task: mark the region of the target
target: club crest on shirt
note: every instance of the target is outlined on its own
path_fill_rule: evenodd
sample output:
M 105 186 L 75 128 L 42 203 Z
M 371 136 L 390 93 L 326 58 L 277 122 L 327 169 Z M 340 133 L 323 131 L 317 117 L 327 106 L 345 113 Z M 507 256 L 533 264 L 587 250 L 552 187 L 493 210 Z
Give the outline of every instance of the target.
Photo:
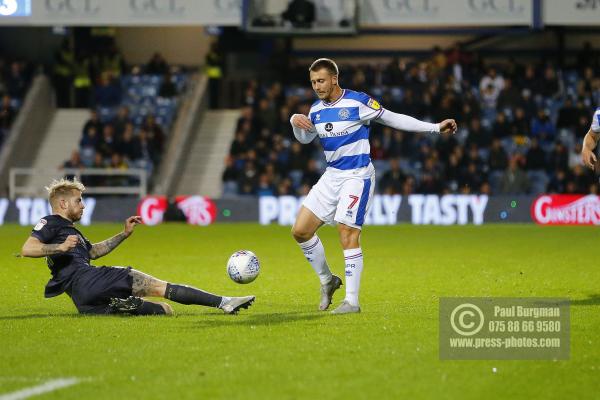
M 344 120 L 348 119 L 350 114 L 349 110 L 346 108 L 342 108 L 338 113 L 338 115 L 339 119 Z
M 48 222 L 44 219 L 40 219 L 40 221 L 35 225 L 34 230 L 37 231 L 41 230 L 47 223 Z
M 379 110 L 381 107 L 379 103 L 375 100 L 371 98 L 370 98 L 368 102 L 367 101 L 367 106 L 375 110 Z

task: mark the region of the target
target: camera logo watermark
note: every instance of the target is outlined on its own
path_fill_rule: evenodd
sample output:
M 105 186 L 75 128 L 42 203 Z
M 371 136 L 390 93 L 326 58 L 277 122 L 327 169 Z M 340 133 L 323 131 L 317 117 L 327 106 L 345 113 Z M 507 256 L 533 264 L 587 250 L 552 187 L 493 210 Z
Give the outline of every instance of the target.
M 570 355 L 570 304 L 568 299 L 552 298 L 440 298 L 439 317 L 439 350 L 441 359 L 567 359 Z

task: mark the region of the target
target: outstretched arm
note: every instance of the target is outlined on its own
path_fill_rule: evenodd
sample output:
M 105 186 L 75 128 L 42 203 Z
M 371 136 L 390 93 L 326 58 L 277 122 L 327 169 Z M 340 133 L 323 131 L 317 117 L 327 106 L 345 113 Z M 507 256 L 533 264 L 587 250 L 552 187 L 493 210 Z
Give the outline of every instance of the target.
M 297 140 L 301 143 L 306 144 L 311 142 L 317 135 L 316 129 L 310 120 L 306 115 L 300 114 L 295 114 L 291 116 L 290 122 L 292 126 L 294 134 Z
M 69 251 L 77 245 L 78 239 L 77 235 L 69 235 L 63 243 L 57 244 L 46 244 L 42 242 L 37 238 L 33 236 L 29 237 L 22 247 L 21 252 L 21 256 L 26 257 L 38 258 L 61 253 L 65 253 Z
M 142 222 L 140 216 L 130 216 L 125 222 L 124 231 L 108 239 L 98 243 L 92 245 L 92 247 L 89 253 L 91 259 L 96 259 L 101 257 L 109 253 L 113 250 L 122 242 L 132 234 L 135 226 L 136 225 Z
M 386 109 L 382 113 L 375 121 L 393 128 L 399 130 L 413 132 L 444 133 L 455 133 L 457 128 L 456 123 L 453 119 L 448 119 L 436 124 L 422 121 L 404 114 L 395 113 Z
M 594 149 L 596 148 L 597 144 L 600 139 L 600 133 L 593 132 L 591 128 L 584 138 L 582 152 L 582 159 L 584 164 L 589 168 L 594 169 L 597 162 L 597 159 L 594 153 Z

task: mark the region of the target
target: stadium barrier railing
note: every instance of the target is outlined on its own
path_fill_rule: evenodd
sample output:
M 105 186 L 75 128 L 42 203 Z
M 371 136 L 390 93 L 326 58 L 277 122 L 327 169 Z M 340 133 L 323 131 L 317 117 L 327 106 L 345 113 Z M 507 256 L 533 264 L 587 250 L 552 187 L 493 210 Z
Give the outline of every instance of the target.
M 82 181 L 87 180 L 83 177 L 97 176 L 104 177 L 120 177 L 129 178 L 126 186 L 115 185 L 113 186 L 107 185 L 97 186 L 86 184 L 86 194 L 101 195 L 137 195 L 140 199 L 147 195 L 148 180 L 147 171 L 143 169 L 133 168 L 125 170 L 119 170 L 107 168 L 80 168 L 74 169 L 68 168 L 51 170 L 30 168 L 11 168 L 9 174 L 9 198 L 12 200 L 19 196 L 45 196 L 44 188 L 29 183 L 31 177 L 36 177 L 39 181 L 42 177 L 48 183 L 53 179 L 57 179 L 67 176 L 73 176 Z

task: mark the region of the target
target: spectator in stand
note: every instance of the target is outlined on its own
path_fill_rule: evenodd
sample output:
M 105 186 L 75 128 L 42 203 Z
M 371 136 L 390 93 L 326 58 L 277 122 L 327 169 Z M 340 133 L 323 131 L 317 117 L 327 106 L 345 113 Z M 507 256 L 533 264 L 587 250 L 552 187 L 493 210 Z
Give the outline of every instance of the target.
M 559 129 L 568 129 L 573 131 L 577 124 L 578 118 L 580 114 L 578 108 L 574 105 L 571 97 L 567 97 L 564 104 L 559 110 L 556 126 Z
M 173 76 L 168 71 L 163 78 L 161 85 L 159 89 L 159 96 L 162 97 L 169 98 L 174 97 L 178 95 L 178 91 L 177 87 L 173 81 Z
M 2 96 L 2 101 L 0 105 L 0 131 L 8 132 L 12 125 L 15 119 L 16 115 L 16 110 L 12 107 L 11 103 L 11 99 L 9 95 Z
M 310 188 L 309 189 L 317 183 L 322 174 L 321 171 L 319 171 L 317 163 L 315 159 L 310 159 L 304 172 L 302 177 L 301 184 L 306 185 Z
M 113 127 L 114 125 L 115 134 L 117 138 L 121 138 L 124 131 L 128 129 L 128 125 L 132 125 L 133 129 L 132 121 L 131 121 L 129 108 L 126 106 L 122 106 L 118 109 L 116 117 L 112 121 Z
M 477 145 L 480 148 L 488 148 L 491 142 L 491 138 L 490 133 L 486 130 L 481 127 L 481 122 L 478 118 L 474 118 L 469 125 L 468 135 L 465 142 L 465 146 L 469 147 L 473 144 Z
M 87 130 L 85 130 L 80 141 L 79 146 L 79 151 L 81 156 L 82 162 L 86 167 L 91 167 L 94 161 L 95 156 L 97 151 L 99 147 L 100 141 L 99 135 L 95 125 L 90 125 Z
M 236 127 L 236 132 L 237 132 L 243 129 L 249 131 L 246 133 L 258 131 L 260 125 L 255 115 L 253 108 L 249 106 L 242 107 L 240 118 L 239 116 Z M 287 125 L 289 125 L 289 115 L 285 118 L 287 118 Z
M 510 145 L 511 150 L 508 152 L 518 151 L 523 152 L 523 149 L 526 148 L 527 143 L 530 136 L 530 120 L 528 120 L 523 109 L 521 108 L 517 108 L 514 115 L 513 119 L 511 123 L 510 130 L 512 138 Z
M 498 74 L 496 68 L 490 67 L 487 72 L 482 78 L 479 84 L 480 91 L 483 92 L 487 90 L 491 90 L 491 97 L 494 103 L 495 104 L 501 92 L 504 87 L 504 80 L 502 76 Z
M 256 191 L 256 196 L 275 196 L 275 189 L 273 181 L 266 173 L 262 173 L 259 177 L 257 186 Z
M 80 156 L 79 151 L 75 150 L 71 153 L 71 155 L 70 159 L 65 161 L 62 165 L 62 169 L 75 169 L 84 168 L 84 165 L 82 164 Z M 71 173 L 65 174 L 65 178 L 68 179 L 72 180 L 75 175 Z
M 21 63 L 17 62 L 12 62 L 10 65 L 10 69 L 8 74 L 6 78 L 6 83 L 7 93 L 10 97 L 19 99 L 23 99 L 25 95 L 27 88 L 28 84 L 28 80 L 25 71 L 25 65 Z
M 157 52 L 158 53 L 154 53 L 152 57 L 146 65 L 145 70 L 146 74 L 162 75 L 166 74 L 169 70 L 169 65 L 161 54 Z
M 124 159 L 119 153 L 116 152 L 111 155 L 109 164 L 107 168 L 118 171 L 124 171 L 128 169 L 128 165 Z M 124 176 L 114 175 L 107 176 L 108 184 L 111 186 L 127 186 L 129 181 L 128 182 L 128 177 Z
M 430 157 L 425 160 L 421 173 L 421 177 L 418 188 L 418 193 L 431 194 L 439 193 L 442 188 L 441 174 L 438 167 L 436 165 L 434 157 Z
M 553 193 L 566 193 L 567 188 L 568 178 L 567 174 L 564 169 L 557 169 L 551 178 L 547 187 L 546 192 Z
M 85 177 L 88 185 L 93 186 L 105 186 L 107 182 L 106 177 L 99 175 L 91 175 Z M 97 152 L 94 157 L 94 161 L 91 167 L 96 169 L 105 168 L 106 164 L 104 159 L 101 153 Z
M 230 156 L 226 157 L 225 169 L 222 175 L 223 189 L 223 196 L 233 195 L 237 195 L 238 191 L 239 172 L 235 166 L 233 157 Z
M 85 135 L 87 131 L 88 131 L 90 127 L 94 127 L 97 133 L 98 132 L 102 132 L 103 126 L 99 118 L 98 112 L 94 109 L 93 108 L 90 112 L 90 118 L 88 119 L 84 125 L 83 130 L 83 134 Z
M 521 77 L 519 85 L 522 91 L 522 92 L 526 91 L 530 93 L 532 97 L 539 93 L 539 81 L 536 75 L 536 71 L 534 65 L 530 64 L 525 66 L 524 76 Z
M 501 111 L 496 114 L 496 117 L 492 129 L 492 138 L 497 139 L 504 140 L 511 137 L 512 132 L 511 131 L 511 125 L 508 121 L 504 112 Z
M 117 140 L 116 149 L 115 149 L 117 153 L 123 156 L 124 162 L 130 165 L 136 161 L 141 158 L 141 145 L 140 147 L 139 139 L 134 136 L 134 129 L 132 124 L 127 124 L 125 129 L 120 138 Z
M 556 133 L 555 127 L 549 116 L 549 111 L 544 109 L 539 109 L 537 116 L 533 119 L 531 131 L 531 137 L 538 138 L 541 143 L 545 148 L 553 142 L 555 137 Z
M 71 106 L 71 90 L 73 77 L 75 57 L 70 45 L 69 40 L 65 38 L 62 43 L 60 49 L 58 49 L 54 55 L 53 78 L 53 83 L 58 107 L 62 108 Z
M 494 138 L 492 142 L 488 157 L 488 166 L 489 170 L 493 173 L 498 173 L 502 174 L 508 165 L 508 157 L 506 152 L 504 148 L 502 147 L 500 139 Z
M 266 128 L 271 132 L 275 131 L 277 125 L 278 119 L 278 113 L 274 103 L 265 98 L 258 101 L 257 119 L 261 129 Z
M 517 88 L 513 84 L 512 79 L 508 78 L 504 80 L 504 87 L 500 92 L 497 101 L 497 107 L 499 111 L 503 111 L 509 109 L 511 109 L 519 105 L 522 101 L 522 97 Z
M 120 104 L 122 96 L 121 88 L 117 81 L 109 74 L 103 74 L 100 78 L 98 83 L 94 89 L 94 93 L 95 105 L 103 107 L 114 107 Z
M 80 52 L 76 57 L 73 67 L 74 75 L 73 82 L 73 86 L 75 97 L 75 107 L 80 108 L 89 107 L 91 102 L 92 86 L 91 71 L 90 58 L 85 54 Z
M 540 94 L 545 98 L 554 100 L 558 99 L 562 96 L 563 90 L 562 83 L 558 78 L 555 69 L 551 65 L 547 65 L 544 70 L 544 75 L 540 82 Z
M 521 195 L 529 193 L 530 184 L 529 180 L 525 172 L 521 168 L 520 164 L 522 161 L 522 156 L 518 155 L 514 155 L 509 160 L 508 166 L 501 179 L 500 186 L 500 193 L 512 195 Z
M 250 146 L 247 141 L 247 135 L 242 131 L 240 130 L 236 133 L 234 141 L 231 144 L 229 152 L 230 156 L 235 157 L 233 158 L 238 158 L 243 155 L 248 151 Z
M 481 171 L 476 162 L 472 161 L 468 163 L 467 167 L 460 176 L 459 181 L 459 187 L 460 193 L 467 194 L 473 193 L 477 193 L 481 192 L 483 185 L 487 183 L 487 178 L 486 174 Z
M 530 146 L 526 154 L 525 169 L 527 172 L 527 177 L 531 183 L 530 192 L 532 194 L 539 194 L 544 192 L 549 180 L 545 171 L 547 164 L 545 151 L 540 147 L 538 140 L 535 137 L 531 139 Z
M 389 168 L 383 175 L 379 183 L 380 192 L 384 194 L 400 194 L 402 190 L 403 183 L 406 178 L 400 167 L 400 163 L 398 158 L 390 158 L 389 162 L 390 162 Z
M 555 142 L 554 147 L 551 151 L 548 156 L 547 170 L 550 172 L 558 170 L 564 170 L 568 169 L 569 161 L 569 156 L 568 151 L 565 145 L 561 141 Z
M 575 128 L 575 135 L 578 140 L 579 140 L 583 139 L 585 135 L 588 131 L 591 124 L 591 122 L 588 116 L 589 115 L 579 115 L 577 124 Z
M 210 48 L 205 57 L 205 70 L 209 80 L 209 100 L 211 109 L 216 109 L 219 105 L 220 87 L 223 74 L 223 59 L 219 47 L 218 42 L 213 42 L 210 47 Z
M 572 170 L 572 175 L 570 181 L 574 183 L 574 187 L 575 193 L 579 193 L 581 194 L 585 193 L 589 193 L 591 184 L 592 185 L 597 181 L 592 170 L 581 165 L 575 165 Z
M 156 123 L 155 117 L 153 115 L 149 114 L 146 118 L 142 127 L 148 134 L 148 139 L 150 143 L 153 147 L 154 158 L 153 160 L 156 165 L 160 162 L 160 158 L 162 154 L 164 146 L 165 136 L 162 127 Z
M 101 155 L 105 159 L 110 159 L 112 155 L 115 151 L 116 145 L 116 139 L 114 133 L 114 127 L 110 124 L 105 124 L 102 131 L 102 136 L 99 141 L 98 145 L 97 150 Z
M 155 148 L 150 141 L 148 137 L 148 132 L 143 128 L 141 128 L 138 133 L 138 137 L 140 152 L 141 155 L 139 161 L 141 167 L 146 169 L 149 174 L 151 174 L 153 170 L 155 165 L 155 161 L 158 157 L 155 153 L 156 149 Z
M 256 194 L 256 192 L 258 181 L 258 171 L 254 162 L 252 161 L 247 161 L 244 166 L 244 168 L 240 176 L 240 180 L 238 184 L 239 189 L 239 193 L 243 195 L 252 195 Z
M 110 77 L 110 79 L 120 80 L 122 73 L 126 70 L 126 65 L 123 57 L 121 53 L 114 43 L 109 45 L 107 50 L 101 54 L 100 65 L 100 76 Z
M 292 180 L 294 187 L 297 187 L 300 183 L 305 165 L 307 165 L 309 157 L 307 155 L 302 146 L 298 141 L 294 141 L 291 146 L 291 150 L 289 158 L 289 174 Z

